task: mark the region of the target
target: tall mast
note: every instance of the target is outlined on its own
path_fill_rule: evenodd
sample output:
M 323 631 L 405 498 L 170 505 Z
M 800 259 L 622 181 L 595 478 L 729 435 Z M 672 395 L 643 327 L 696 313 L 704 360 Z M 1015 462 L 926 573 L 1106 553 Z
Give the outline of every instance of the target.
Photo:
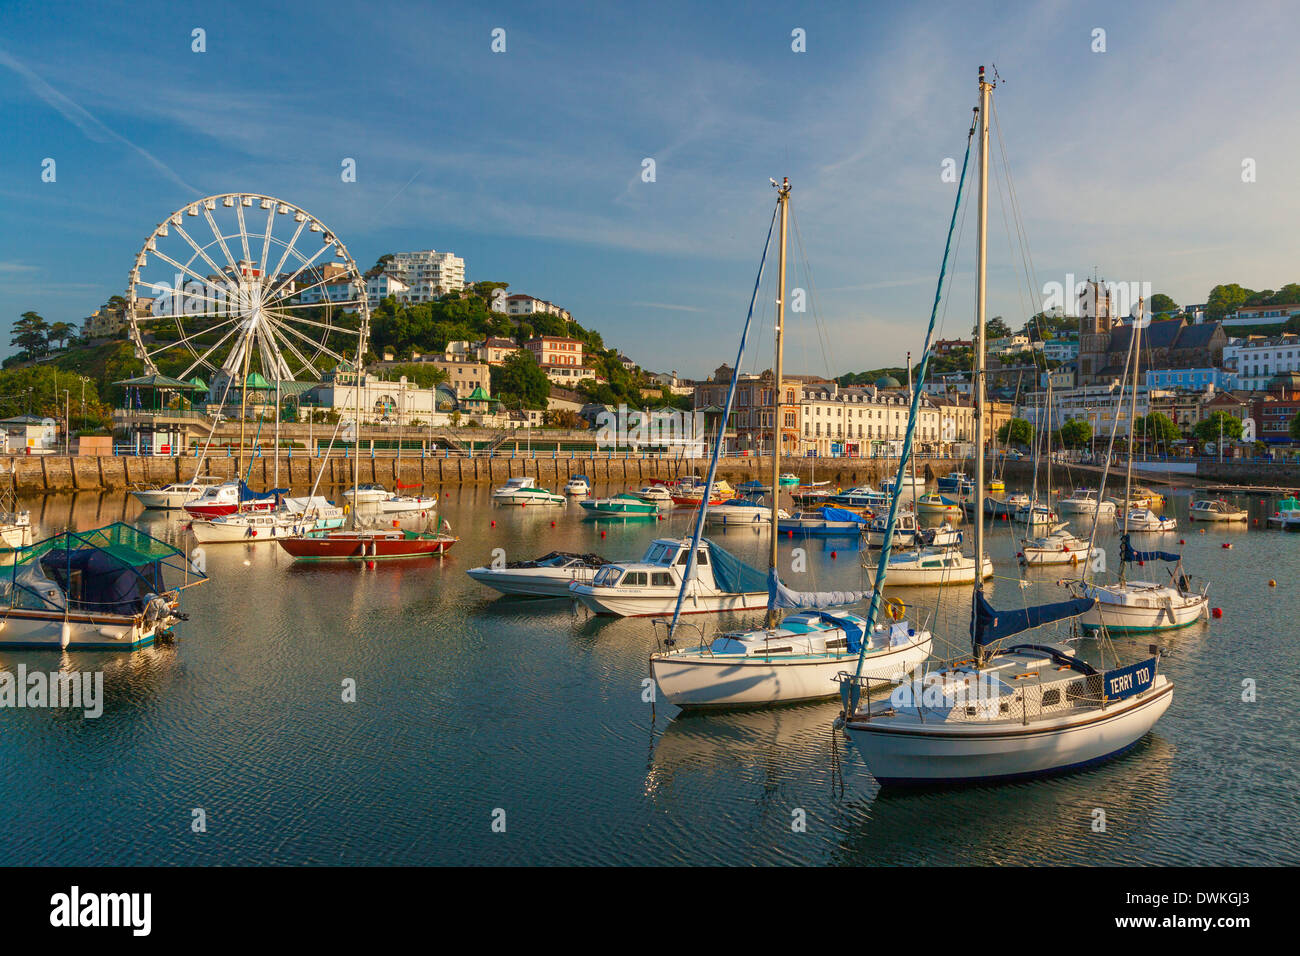
M 783 348 L 786 263 L 787 227 L 790 186 L 787 176 L 778 188 L 779 232 L 775 346 L 772 469 L 769 568 L 776 569 L 778 561 L 778 522 L 781 461 L 781 426 L 783 383 Z M 765 626 L 772 627 L 776 625 L 778 616 L 774 608 L 768 607 Z M 706 488 L 706 497 L 711 490 Z
M 1132 357 L 1133 365 L 1132 390 L 1130 401 L 1128 456 L 1125 487 L 1123 532 L 1126 536 L 1129 532 L 1129 519 L 1131 508 L 1131 494 L 1132 460 L 1134 451 L 1136 402 L 1138 383 L 1138 370 L 1140 363 L 1140 334 L 1144 310 L 1144 299 L 1140 298 L 1137 315 L 1133 323 Z M 1122 585 L 1125 581 L 1126 562 L 1120 561 L 1119 580 Z
M 914 454 L 909 456 L 909 462 L 911 481 L 911 490 L 915 511 L 916 503 L 915 482 L 916 477 L 915 458 Z M 910 350 L 907 355 L 908 395 L 909 405 L 912 401 L 913 397 L 913 386 L 912 367 L 910 357 Z M 895 494 L 901 493 L 901 489 L 895 489 Z
M 974 538 L 975 580 L 972 599 L 972 642 L 977 662 L 982 664 L 985 656 L 984 648 L 974 641 L 975 604 L 982 592 L 982 564 L 984 545 L 984 507 L 985 483 L 984 474 L 985 352 L 986 296 L 986 263 L 989 135 L 988 122 L 988 106 L 992 86 L 985 79 L 984 66 L 979 66 L 979 171 L 977 249 L 977 311 L 974 386 L 976 439 L 975 444 L 975 519 Z

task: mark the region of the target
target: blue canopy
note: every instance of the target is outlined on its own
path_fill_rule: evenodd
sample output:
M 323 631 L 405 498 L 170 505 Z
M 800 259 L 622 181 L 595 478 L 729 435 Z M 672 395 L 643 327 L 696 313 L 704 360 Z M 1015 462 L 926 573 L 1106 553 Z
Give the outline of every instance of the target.
M 1129 535 L 1125 534 L 1121 539 L 1121 562 L 1134 562 L 1155 561 L 1178 562 L 1181 558 L 1180 554 L 1162 551 L 1138 551 L 1133 549 L 1131 545 Z
M 975 616 L 973 632 L 973 639 L 976 646 L 985 646 L 994 642 L 1029 629 L 1078 615 L 1090 609 L 1097 601 L 1093 598 L 1078 598 L 1066 601 L 1029 607 L 1011 611 L 997 611 L 980 590 L 976 595 Z
M 825 505 L 818 509 L 823 519 L 830 521 L 849 521 L 861 524 L 867 524 L 870 520 L 855 512 L 845 509 L 835 507 L 829 505 Z
M 763 573 L 749 565 L 719 546 L 710 539 L 705 539 L 708 543 L 715 582 L 721 591 L 733 594 L 758 592 L 766 589 L 766 583 Z

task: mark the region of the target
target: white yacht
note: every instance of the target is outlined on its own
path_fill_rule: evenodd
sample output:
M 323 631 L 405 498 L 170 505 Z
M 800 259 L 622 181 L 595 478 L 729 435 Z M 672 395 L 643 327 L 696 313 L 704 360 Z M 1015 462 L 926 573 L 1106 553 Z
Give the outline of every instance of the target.
M 283 498 L 282 508 L 272 511 L 243 511 L 207 519 L 194 519 L 190 527 L 196 539 L 203 544 L 228 543 L 260 543 L 304 534 L 313 530 L 342 528 L 346 520 L 344 509 L 334 505 L 323 497 Z
M 1096 489 L 1084 488 L 1077 488 L 1067 497 L 1061 498 L 1057 503 L 1057 508 L 1061 514 L 1077 514 L 1091 516 L 1107 517 L 1112 516 L 1116 513 L 1116 506 L 1114 502 L 1101 499 Z
M 691 549 L 691 538 L 654 540 L 640 561 L 609 564 L 601 568 L 588 583 L 572 583 L 569 588 L 570 595 L 598 614 L 621 616 L 651 616 L 674 613 Z M 702 539 L 698 548 L 693 577 L 688 583 L 682 602 L 682 613 L 706 613 L 763 609 L 767 606 L 768 591 L 766 577 L 707 539 Z
M 1202 499 L 1194 502 L 1189 511 L 1189 519 L 1193 521 L 1222 522 L 1248 521 L 1248 512 L 1222 499 Z
M 1132 509 L 1121 519 L 1115 519 L 1122 530 L 1126 525 L 1129 532 L 1169 532 L 1177 529 L 1177 521 L 1172 517 L 1165 517 L 1157 514 L 1148 507 Z
M 167 510 L 180 508 L 186 503 L 199 497 L 210 487 L 221 485 L 226 480 L 218 477 L 207 476 L 194 478 L 188 481 L 172 483 L 160 488 L 139 488 L 131 490 L 130 494 L 143 506 L 147 509 Z
M 656 504 L 660 511 L 668 511 L 674 509 L 674 502 L 670 490 L 662 485 L 649 485 L 630 493 L 644 501 Z
M 589 583 L 597 571 L 608 562 L 596 555 L 553 551 L 537 559 L 494 566 L 482 566 L 470 569 L 466 572 L 472 579 L 495 589 L 505 595 L 540 597 L 568 597 L 571 582 Z
M 898 547 L 911 547 L 919 539 L 920 531 L 916 515 L 912 512 L 899 509 L 893 533 L 893 540 Z M 888 509 L 883 513 L 876 515 L 869 524 L 866 533 L 867 547 L 880 548 L 883 542 L 888 521 Z
M 959 547 L 947 546 L 932 546 L 899 551 L 890 555 L 887 571 L 887 579 L 890 585 L 907 586 L 939 586 L 974 583 L 976 563 L 974 557 L 963 554 Z M 993 576 L 994 570 L 990 556 L 984 554 L 981 578 L 987 579 Z
M 507 484 L 493 491 L 491 497 L 495 504 L 520 507 L 533 506 L 564 506 L 567 500 L 565 496 L 552 493 L 537 486 L 536 479 L 532 477 L 520 476 L 507 479 Z
M 591 491 L 591 484 L 587 476 L 580 474 L 571 475 L 563 490 L 564 495 L 580 496 L 579 497 L 590 495 Z
M 1060 523 L 1046 534 L 1022 540 L 1022 549 L 1019 556 L 1027 566 L 1061 565 L 1079 566 L 1080 562 L 1089 563 L 1100 554 L 1102 549 L 1090 546 L 1088 541 L 1077 537 L 1069 531 L 1067 523 Z

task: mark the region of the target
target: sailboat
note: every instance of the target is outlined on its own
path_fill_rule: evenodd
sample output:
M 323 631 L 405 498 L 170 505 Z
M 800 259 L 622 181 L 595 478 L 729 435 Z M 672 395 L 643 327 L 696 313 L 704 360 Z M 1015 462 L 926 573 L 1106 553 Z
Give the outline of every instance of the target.
M 902 602 L 891 602 L 891 622 L 872 625 L 855 613 L 825 610 L 859 602 L 865 594 L 861 591 L 795 592 L 780 582 L 778 573 L 778 495 L 772 494 L 765 622 L 762 628 L 725 633 L 694 647 L 676 647 L 677 622 L 686 604 L 694 569 L 692 547 L 672 620 L 655 622 L 667 628 L 661 649 L 650 656 L 651 675 L 665 699 L 681 707 L 730 707 L 770 705 L 835 696 L 835 675 L 852 661 L 862 661 L 871 674 L 882 679 L 902 679 L 929 657 L 932 641 L 929 631 L 906 622 Z M 779 185 L 775 217 L 779 217 L 773 432 L 772 488 L 780 487 L 786 241 L 790 188 L 788 177 Z M 730 415 L 753 312 L 752 300 L 722 419 Z M 694 542 L 698 544 L 709 504 L 703 501 L 696 519 Z M 717 466 L 720 443 L 715 443 L 706 485 L 712 485 Z M 786 608 L 799 611 L 782 620 L 780 612 Z M 762 279 L 761 263 L 755 296 Z
M 279 538 L 280 547 L 297 561 L 363 560 L 416 558 L 442 555 L 460 539 L 449 531 L 450 525 L 439 516 L 437 531 L 414 531 L 401 528 L 395 520 L 392 528 L 360 528 L 357 522 L 358 508 L 351 509 L 351 529 L 316 529 Z M 359 360 L 355 367 L 356 416 L 354 442 L 352 499 L 356 502 L 360 490 L 359 471 L 361 419 L 361 394 L 363 383 L 363 366 Z
M 1152 632 L 1186 627 L 1209 614 L 1208 583 L 1196 591 L 1183 569 L 1180 554 L 1166 551 L 1138 551 L 1132 547 L 1130 535 L 1136 531 L 1159 530 L 1150 528 L 1146 520 L 1136 527 L 1134 518 L 1156 517 L 1144 508 L 1145 515 L 1126 508 L 1120 527 L 1120 567 L 1117 581 L 1109 584 L 1081 581 L 1081 593 L 1096 600 L 1096 605 L 1080 618 L 1082 625 L 1089 630 L 1105 629 L 1116 632 Z M 1130 339 L 1129 363 L 1132 367 L 1129 422 L 1135 421 L 1141 330 L 1144 323 L 1144 300 L 1140 300 Z M 1148 561 L 1173 563 L 1168 581 L 1129 580 L 1127 571 L 1130 564 L 1145 565 Z M 1134 429 L 1129 427 L 1124 500 L 1133 501 L 1132 473 Z M 1111 441 L 1113 447 L 1116 428 L 1112 426 Z M 1123 403 L 1122 391 L 1117 401 Z
M 1173 684 L 1160 672 L 1158 655 L 1103 673 L 1076 656 L 1066 644 L 1035 642 L 999 647 L 1004 640 L 1035 627 L 1074 618 L 1097 604 L 1091 596 L 1002 612 L 991 605 L 978 581 L 972 586 L 971 657 L 935 667 L 910 683 L 895 688 L 888 702 L 872 703 L 871 682 L 861 667 L 841 679 L 842 728 L 882 786 L 933 786 L 1004 780 L 1074 769 L 1117 754 L 1141 740 L 1172 702 Z M 983 498 L 985 445 L 984 426 L 989 98 L 992 88 L 979 68 L 978 148 L 979 164 L 975 397 L 976 403 L 976 500 Z M 975 553 L 982 553 L 985 517 L 977 511 L 974 521 Z M 971 154 L 969 140 L 957 200 Z M 878 603 L 874 598 L 867 622 L 874 621 Z M 909 439 L 915 425 L 915 412 L 908 428 Z

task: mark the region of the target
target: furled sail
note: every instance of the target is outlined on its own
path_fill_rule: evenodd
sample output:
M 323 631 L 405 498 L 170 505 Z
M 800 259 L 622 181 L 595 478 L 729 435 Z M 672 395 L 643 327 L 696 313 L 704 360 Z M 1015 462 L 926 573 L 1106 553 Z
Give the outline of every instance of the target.
M 850 591 L 839 590 L 823 591 L 797 591 L 786 586 L 780 580 L 775 568 L 769 570 L 767 585 L 769 609 L 815 609 L 852 604 L 862 601 L 870 592 L 854 590 Z
M 1097 601 L 1093 598 L 1080 598 L 1008 611 L 998 611 L 987 599 L 982 592 L 977 591 L 973 632 L 975 645 L 984 646 L 1029 629 L 1079 615 L 1090 609 Z
M 1125 534 L 1121 539 L 1121 562 L 1133 562 L 1156 561 L 1177 562 L 1181 560 L 1181 554 L 1162 551 L 1139 551 L 1132 548 L 1129 535 Z

